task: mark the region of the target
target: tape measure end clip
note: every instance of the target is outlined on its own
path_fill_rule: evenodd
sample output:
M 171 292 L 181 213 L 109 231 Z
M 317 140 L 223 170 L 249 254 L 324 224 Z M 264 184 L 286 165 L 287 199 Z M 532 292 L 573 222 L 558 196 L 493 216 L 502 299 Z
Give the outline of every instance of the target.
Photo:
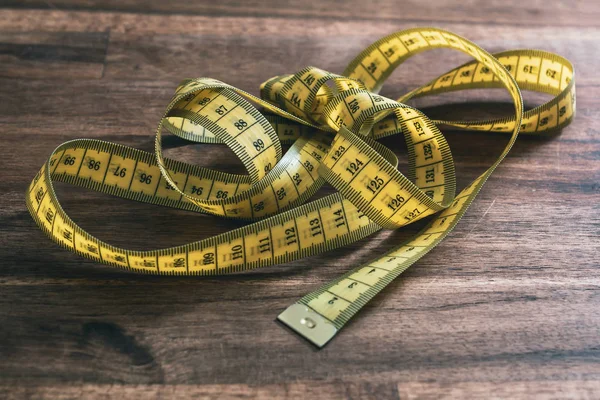
M 332 323 L 303 304 L 296 303 L 290 306 L 276 318 L 300 335 L 318 347 L 321 348 L 334 337 L 338 330 Z

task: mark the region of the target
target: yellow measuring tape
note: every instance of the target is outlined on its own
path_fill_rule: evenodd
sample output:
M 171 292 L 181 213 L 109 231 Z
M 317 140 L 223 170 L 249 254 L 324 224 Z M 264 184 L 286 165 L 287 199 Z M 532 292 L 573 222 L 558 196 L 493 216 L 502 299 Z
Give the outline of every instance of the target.
M 358 55 L 340 76 L 311 66 L 295 74 L 274 77 L 261 85 L 261 99 L 222 82 L 208 78 L 185 80 L 177 89 L 157 128 L 155 155 L 114 143 L 80 138 L 59 145 L 28 187 L 26 200 L 29 211 L 41 229 L 61 246 L 98 262 L 142 273 L 177 275 L 219 275 L 286 262 L 343 246 L 383 228 L 395 229 L 436 213 L 423 230 L 381 257 L 354 269 L 301 299 L 281 313 L 278 319 L 321 348 L 380 290 L 439 243 L 453 229 L 487 179 L 509 151 L 519 132 L 544 135 L 548 130 L 561 129 L 572 120 L 575 110 L 574 70 L 570 62 L 555 54 L 537 50 L 518 50 L 492 54 L 456 34 L 432 27 L 403 30 L 378 40 Z M 232 218 L 261 220 L 221 235 L 185 245 L 152 251 L 134 251 L 115 247 L 92 236 L 71 220 L 61 207 L 52 186 L 53 179 L 130 199 Z M 506 87 L 514 103 L 515 115 L 486 121 L 432 121 L 422 112 L 403 103 L 412 98 L 466 89 Z M 509 143 L 492 166 L 456 196 L 455 169 L 449 146 L 437 126 L 441 125 L 464 130 L 511 132 Z M 417 53 L 434 48 L 454 48 L 475 58 L 394 101 L 377 94 L 387 77 L 404 61 Z M 193 142 L 227 144 L 242 161 L 249 175 L 222 173 L 162 157 L 162 129 Z M 401 132 L 408 146 L 409 170 L 407 177 L 398 171 L 396 155 L 374 140 Z M 551 94 L 554 99 L 524 113 L 520 89 Z M 304 204 L 326 181 L 336 188 L 338 193 Z M 261 105 L 270 113 L 262 114 L 248 101 Z M 282 142 L 292 146 L 283 156 Z

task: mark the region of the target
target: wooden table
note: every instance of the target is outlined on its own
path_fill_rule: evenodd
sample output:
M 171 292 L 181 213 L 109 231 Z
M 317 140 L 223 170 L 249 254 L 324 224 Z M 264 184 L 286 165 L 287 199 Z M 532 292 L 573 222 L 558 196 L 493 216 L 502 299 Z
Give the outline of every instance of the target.
M 351 1 L 342 5 L 316 1 L 279 5 L 277 1 L 175 2 L 107 1 L 5 1 L 0 14 L 0 108 L 2 184 L 0 219 L 0 393 L 2 398 L 252 398 L 428 398 L 449 397 L 598 398 L 600 394 L 600 300 L 599 253 L 600 133 L 596 125 L 599 117 L 600 3 L 592 1 L 529 2 L 506 0 L 467 6 L 442 2 Z M 428 24 L 460 33 L 492 52 L 515 48 L 538 48 L 559 53 L 572 61 L 577 71 L 577 118 L 558 136 L 541 139 L 522 137 L 450 237 L 373 300 L 327 347 L 319 351 L 274 321 L 275 315 L 302 296 L 352 267 L 380 254 L 420 227 L 381 232 L 343 249 L 289 264 L 232 276 L 212 278 L 168 278 L 140 276 L 102 266 L 60 249 L 37 228 L 25 208 L 24 190 L 51 151 L 61 142 L 78 137 L 105 139 L 152 151 L 154 127 L 179 80 L 188 77 L 210 76 L 257 94 L 260 81 L 312 65 L 338 73 L 359 51 L 378 38 L 398 30 Z M 101 239 L 138 250 L 182 244 L 242 226 L 237 222 L 132 202 L 58 185 L 61 202 L 74 219 Z M 506 136 L 475 133 L 448 132 L 461 188 L 489 165 L 506 142 Z M 507 95 L 499 91 L 482 91 L 414 102 L 428 114 L 479 117 L 510 112 Z M 441 49 L 410 60 L 392 76 L 381 93 L 394 98 L 468 59 L 461 54 Z M 222 146 L 180 146 L 176 140 L 167 153 L 182 160 L 239 172 L 242 165 Z M 405 159 L 405 147 L 397 137 L 382 141 Z M 526 105 L 534 106 L 546 97 L 525 94 Z

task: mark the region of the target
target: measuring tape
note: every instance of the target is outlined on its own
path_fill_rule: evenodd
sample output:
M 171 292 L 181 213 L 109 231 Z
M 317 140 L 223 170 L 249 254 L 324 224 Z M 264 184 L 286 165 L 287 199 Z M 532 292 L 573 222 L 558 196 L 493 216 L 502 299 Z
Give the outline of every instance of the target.
M 538 50 L 518 50 L 492 54 L 456 34 L 436 28 L 420 28 L 401 31 L 378 40 L 358 55 L 340 76 L 311 66 L 291 75 L 276 76 L 261 85 L 261 99 L 210 77 L 183 81 L 177 89 L 157 128 L 154 154 L 101 140 L 79 139 L 60 144 L 29 185 L 25 203 L 40 228 L 59 245 L 98 262 L 142 273 L 173 275 L 221 275 L 295 260 L 353 243 L 383 228 L 395 229 L 435 214 L 421 231 L 382 256 L 352 270 L 301 299 L 277 316 L 279 320 L 321 348 L 373 297 L 400 274 L 438 244 L 454 228 L 492 172 L 504 158 L 520 133 L 541 135 L 568 125 L 575 113 L 574 67 L 561 56 Z M 72 221 L 60 206 L 51 181 L 60 181 L 133 200 L 226 217 L 259 221 L 226 233 L 186 245 L 151 251 L 134 251 L 115 247 L 92 236 Z M 403 103 L 413 98 L 475 88 L 506 88 L 514 102 L 515 114 L 504 118 L 479 121 L 431 120 L 420 111 Z M 440 125 L 463 130 L 510 132 L 510 141 L 492 166 L 456 195 L 455 169 L 450 149 L 439 129 Z M 434 48 L 454 48 L 475 58 L 394 101 L 377 94 L 387 77 L 404 61 L 417 53 Z M 242 160 L 248 175 L 226 174 L 162 157 L 162 136 L 163 130 L 196 143 L 224 143 Z M 397 157 L 375 139 L 402 133 L 408 148 L 409 173 L 405 176 L 397 170 Z M 520 89 L 550 94 L 553 99 L 524 113 Z M 339 192 L 308 203 L 304 203 L 327 181 Z M 261 114 L 250 102 L 260 105 L 270 113 Z M 281 144 L 292 144 L 284 155 Z

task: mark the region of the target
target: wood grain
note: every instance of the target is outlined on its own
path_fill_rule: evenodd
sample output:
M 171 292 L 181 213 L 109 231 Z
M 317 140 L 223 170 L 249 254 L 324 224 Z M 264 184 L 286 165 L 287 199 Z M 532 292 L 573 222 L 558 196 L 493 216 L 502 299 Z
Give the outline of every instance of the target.
M 600 131 L 596 125 L 600 117 L 598 3 L 593 1 L 449 3 L 440 1 L 427 3 L 353 2 L 340 6 L 314 1 L 302 3 L 256 2 L 163 2 L 63 1 L 5 1 L 0 12 L 0 134 L 2 183 L 0 221 L 0 397 L 4 398 L 167 398 L 372 399 L 425 398 L 596 398 L 600 389 L 600 277 L 598 273 L 600 250 Z M 172 278 L 140 276 L 101 266 L 60 249 L 39 231 L 24 206 L 24 190 L 47 156 L 60 142 L 79 137 L 98 138 L 152 151 L 155 125 L 179 80 L 208 75 L 257 94 L 260 81 L 313 64 L 338 73 L 362 48 L 391 31 L 430 24 L 460 33 L 491 51 L 530 47 L 554 51 L 571 59 L 577 71 L 577 115 L 573 124 L 558 135 L 546 138 L 521 137 L 451 236 L 374 299 L 325 349 L 318 351 L 273 320 L 278 313 L 300 297 L 350 268 L 377 256 L 420 228 L 418 223 L 397 231 L 384 231 L 339 250 L 287 264 L 236 275 L 213 278 Z M 241 226 L 239 222 L 131 202 L 59 184 L 58 190 L 63 206 L 78 223 L 109 243 L 148 250 L 150 241 L 158 239 L 163 247 L 194 241 Z M 446 132 L 457 166 L 459 186 L 465 185 L 485 169 L 500 152 L 507 138 L 479 133 Z M 486 117 L 511 111 L 504 94 L 497 91 L 481 91 L 414 102 L 430 116 Z M 393 98 L 468 59 L 450 51 L 435 51 L 410 60 L 390 78 L 382 93 Z M 180 140 L 169 140 L 169 157 L 241 173 L 241 163 L 223 146 L 182 145 Z M 400 169 L 406 169 L 405 146 L 393 137 L 382 141 L 402 157 Z M 526 104 L 533 107 L 544 98 L 526 93 Z
M 232 16 L 244 18 L 250 17 L 310 19 L 329 22 L 333 20 L 356 20 L 368 22 L 392 21 L 396 23 L 406 21 L 418 21 L 422 24 L 455 21 L 465 21 L 474 23 L 545 26 L 550 23 L 558 26 L 573 25 L 599 26 L 600 6 L 594 2 L 561 0 L 553 1 L 534 0 L 526 2 L 515 0 L 508 0 L 501 3 L 472 1 L 464 2 L 429 2 L 425 3 L 412 0 L 401 4 L 392 0 L 378 1 L 376 8 L 369 2 L 357 0 L 346 1 L 342 5 L 332 0 L 301 2 L 282 2 L 275 0 L 250 0 L 242 2 L 235 0 L 226 0 L 218 2 L 191 2 L 183 0 L 173 0 L 166 2 L 159 0 L 54 0 L 50 1 L 36 0 L 5 0 L 2 4 L 16 9 L 69 10 L 110 11 L 125 12 L 138 14 L 205 15 L 213 17 Z

